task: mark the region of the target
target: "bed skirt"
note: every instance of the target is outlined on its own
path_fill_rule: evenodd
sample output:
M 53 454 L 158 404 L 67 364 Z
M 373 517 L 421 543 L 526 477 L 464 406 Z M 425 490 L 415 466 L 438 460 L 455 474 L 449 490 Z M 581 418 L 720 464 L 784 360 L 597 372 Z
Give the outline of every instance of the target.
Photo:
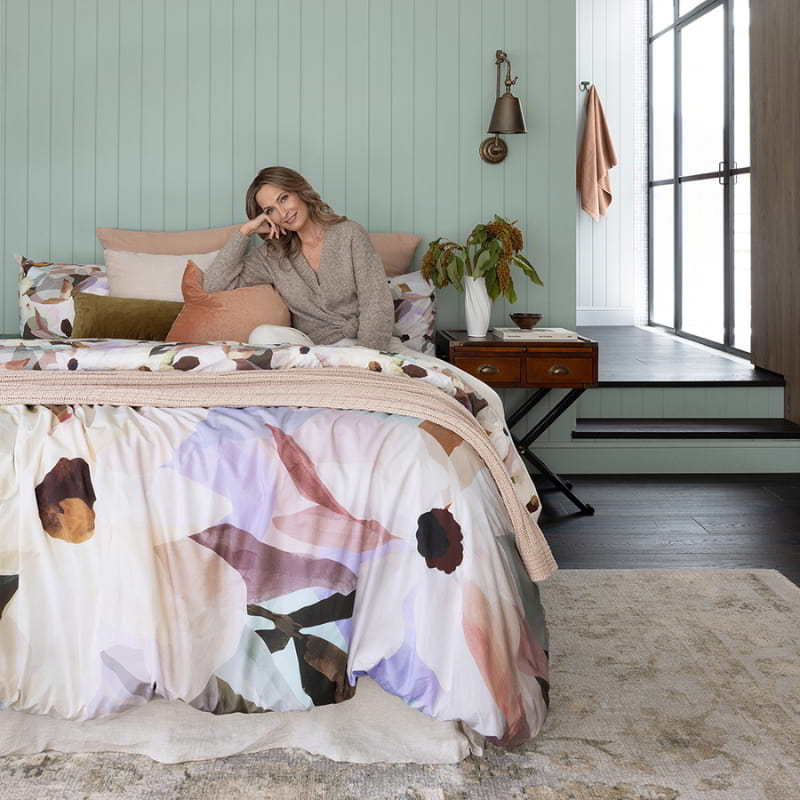
M 218 758 L 276 748 L 299 748 L 337 761 L 359 763 L 456 763 L 471 754 L 482 755 L 483 738 L 457 721 L 438 721 L 406 705 L 402 700 L 387 693 L 368 677 L 361 677 L 355 696 L 347 702 L 313 708 L 307 711 L 212 715 L 180 702 L 153 701 L 120 714 L 79 722 L 0 709 L 0 756 L 32 754 L 49 750 L 73 753 L 104 752 L 110 751 L 144 755 L 165 764 Z

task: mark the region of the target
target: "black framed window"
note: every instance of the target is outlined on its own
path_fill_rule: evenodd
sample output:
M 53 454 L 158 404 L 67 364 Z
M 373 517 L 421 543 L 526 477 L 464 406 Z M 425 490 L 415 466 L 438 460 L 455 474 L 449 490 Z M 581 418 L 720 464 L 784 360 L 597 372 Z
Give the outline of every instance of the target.
M 649 322 L 681 335 L 729 351 L 747 354 L 750 348 L 750 251 L 749 26 L 750 0 L 649 0 Z

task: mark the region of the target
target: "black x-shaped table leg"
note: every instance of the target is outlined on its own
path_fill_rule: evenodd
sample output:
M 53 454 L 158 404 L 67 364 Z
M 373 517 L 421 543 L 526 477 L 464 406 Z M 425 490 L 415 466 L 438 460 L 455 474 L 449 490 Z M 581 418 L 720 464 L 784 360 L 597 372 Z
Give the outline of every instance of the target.
M 545 431 L 578 399 L 585 389 L 581 388 L 571 390 L 526 433 L 519 439 L 512 434 L 512 439 L 519 453 L 540 472 L 548 478 L 554 486 L 566 496 L 584 513 L 589 515 L 594 514 L 594 508 L 580 500 L 571 490 L 573 484 L 564 480 L 554 472 L 537 456 L 529 450 L 529 445 L 534 441 Z M 536 390 L 516 409 L 507 418 L 509 431 L 551 391 L 551 387 L 545 387 Z

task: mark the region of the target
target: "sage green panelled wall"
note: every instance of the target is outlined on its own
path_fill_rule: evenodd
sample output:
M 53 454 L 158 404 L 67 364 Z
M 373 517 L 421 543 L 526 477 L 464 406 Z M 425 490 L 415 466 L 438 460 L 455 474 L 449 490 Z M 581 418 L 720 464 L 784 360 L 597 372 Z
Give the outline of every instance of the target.
M 463 239 L 474 224 L 497 212 L 522 221 L 529 256 L 545 279 L 545 289 L 520 283 L 520 308 L 543 311 L 549 324 L 572 326 L 575 313 L 575 4 L 562 0 L 199 0 L 0 0 L 2 29 L 0 237 L 3 267 L 0 331 L 18 330 L 15 253 L 71 263 L 103 259 L 94 232 L 95 226 L 172 230 L 222 225 L 243 219 L 243 193 L 258 168 L 278 162 L 301 171 L 333 207 L 375 231 L 414 231 L 427 240 L 439 235 Z M 510 156 L 502 165 L 484 165 L 477 156 L 495 97 L 494 52 L 504 48 L 511 58 L 530 133 L 508 137 Z M 440 325 L 463 324 L 462 298 L 448 290 L 440 294 Z M 495 303 L 493 322 L 506 319 L 507 306 Z

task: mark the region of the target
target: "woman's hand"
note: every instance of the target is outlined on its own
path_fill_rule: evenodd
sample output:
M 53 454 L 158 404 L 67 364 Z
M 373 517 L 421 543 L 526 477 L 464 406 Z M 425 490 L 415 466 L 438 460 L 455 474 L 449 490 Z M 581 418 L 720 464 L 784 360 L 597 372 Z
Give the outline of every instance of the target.
M 285 229 L 268 218 L 266 214 L 262 212 L 261 214 L 245 223 L 241 226 L 240 231 L 243 235 L 262 234 L 268 234 L 268 239 L 276 239 L 286 233 Z

